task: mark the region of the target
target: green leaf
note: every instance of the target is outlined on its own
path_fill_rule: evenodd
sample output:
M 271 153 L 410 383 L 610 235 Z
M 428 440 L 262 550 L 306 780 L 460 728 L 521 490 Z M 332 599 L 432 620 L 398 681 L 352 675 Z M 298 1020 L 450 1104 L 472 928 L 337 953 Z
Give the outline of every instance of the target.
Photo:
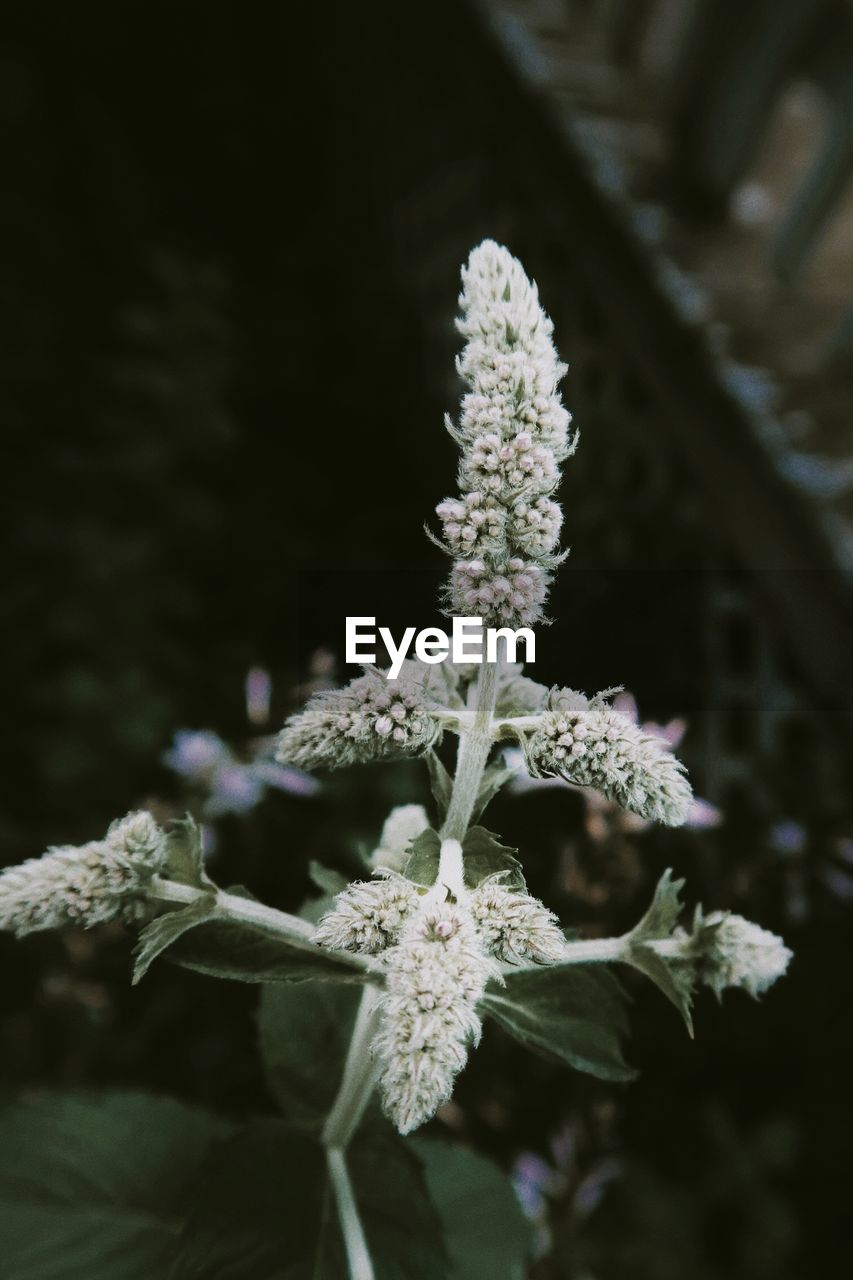
M 347 1269 L 332 1196 L 327 1184 L 324 1153 L 315 1138 L 291 1131 L 283 1121 L 266 1119 L 251 1123 L 213 1155 L 204 1172 L 180 1243 L 172 1280 L 312 1280 L 346 1280 Z M 447 1280 L 448 1272 L 439 1219 L 430 1201 L 420 1162 L 397 1135 L 384 1125 L 357 1136 L 346 1157 L 377 1280 Z
M 499 687 L 494 714 L 496 719 L 509 718 L 534 714 L 543 709 L 548 693 L 548 687 L 516 672 L 510 675 Z
M 486 807 L 507 781 L 515 775 L 515 769 L 507 767 L 502 759 L 487 766 L 484 772 L 472 816 L 472 821 L 476 821 L 484 811 Z
M 447 770 L 440 759 L 431 748 L 424 756 L 428 769 L 432 794 L 437 806 L 440 821 L 444 821 L 449 805 L 453 787 L 453 782 Z
M 137 945 L 134 951 L 135 960 L 132 983 L 137 984 L 146 973 L 154 960 L 188 930 L 210 919 L 216 908 L 216 895 L 211 893 L 181 909 L 166 912 L 153 920 L 141 931 Z
M 409 880 L 424 887 L 430 887 L 434 884 L 438 871 L 440 857 L 441 839 L 437 832 L 431 828 L 427 828 L 412 841 L 409 847 L 410 851 L 403 873 Z
M 187 814 L 184 818 L 174 820 L 166 834 L 166 862 L 164 876 L 169 879 L 198 888 L 214 889 L 215 885 L 205 871 L 201 829 L 191 815 Z
M 449 1280 L 523 1280 L 528 1271 L 531 1231 L 509 1179 L 490 1161 L 468 1150 L 421 1138 L 412 1138 L 407 1141 L 423 1164 L 429 1193 L 441 1220 L 450 1261 Z
M 0 1113 L 0 1232 L 3 1280 L 149 1280 L 168 1275 L 168 1258 L 182 1224 L 190 1192 L 209 1149 L 230 1132 L 230 1126 L 204 1112 L 175 1101 L 129 1093 L 100 1096 L 52 1096 L 33 1103 L 4 1107 Z
M 675 957 L 662 957 L 651 943 L 671 938 L 683 908 L 680 896 L 685 880 L 672 880 L 672 869 L 667 869 L 658 881 L 650 908 L 628 936 L 628 944 L 624 958 L 653 982 L 676 1008 L 684 1019 L 689 1034 L 693 1038 L 692 1005 L 694 978 L 693 965 L 679 962 Z
M 308 874 L 313 884 L 325 894 L 333 898 L 347 887 L 349 882 L 340 872 L 324 866 L 315 860 L 310 860 L 308 868 Z
M 603 968 L 564 964 L 507 974 L 505 989 L 490 985 L 481 1003 L 482 1009 L 519 1041 L 558 1058 L 579 1070 L 613 1081 L 625 1081 L 635 1078 L 636 1072 L 624 1063 L 621 1050 L 621 1041 L 627 1029 L 624 992 L 614 977 Z
M 497 873 L 505 872 L 501 882 L 508 887 L 522 892 L 526 891 L 526 884 L 520 862 L 513 856 L 517 851 L 501 844 L 496 836 L 483 827 L 473 826 L 467 833 L 462 843 L 465 881 L 469 888 L 475 888 L 486 878 Z
M 214 977 L 254 983 L 291 983 L 312 980 L 361 984 L 368 980 L 366 972 L 357 959 L 344 952 L 326 950 L 309 942 L 291 942 L 256 925 L 216 918 L 199 924 L 183 933 L 168 949 L 167 959 L 183 967 Z
M 352 986 L 313 982 L 306 982 L 295 986 L 279 984 L 262 988 L 258 1015 L 259 1044 L 269 1089 L 286 1116 L 310 1123 L 321 1123 L 332 1105 L 339 1086 L 360 995 Z

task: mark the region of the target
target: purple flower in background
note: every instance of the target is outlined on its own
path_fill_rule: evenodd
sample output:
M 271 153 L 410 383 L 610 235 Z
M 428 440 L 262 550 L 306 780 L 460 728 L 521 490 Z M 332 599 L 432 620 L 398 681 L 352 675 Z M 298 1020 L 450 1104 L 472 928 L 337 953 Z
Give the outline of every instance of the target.
M 164 763 L 175 772 L 184 777 L 199 778 L 215 771 L 231 759 L 231 754 L 226 744 L 211 730 L 178 730 L 175 735 L 172 746 L 163 756 Z

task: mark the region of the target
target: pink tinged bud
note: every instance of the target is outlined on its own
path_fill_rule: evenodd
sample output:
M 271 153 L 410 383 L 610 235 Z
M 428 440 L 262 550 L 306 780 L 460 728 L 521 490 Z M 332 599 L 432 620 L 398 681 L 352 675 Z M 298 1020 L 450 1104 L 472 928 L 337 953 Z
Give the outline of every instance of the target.
M 390 715 L 395 721 L 400 722 L 405 719 L 407 712 L 407 708 L 403 703 L 397 702 L 392 705 L 390 709 Z
M 448 920 L 442 920 L 437 922 L 434 928 L 435 935 L 440 939 L 445 940 L 451 936 L 455 931 L 453 922 Z
M 394 721 L 388 716 L 382 716 L 375 721 L 374 728 L 376 733 L 382 737 L 386 737 L 391 734 L 394 728 Z

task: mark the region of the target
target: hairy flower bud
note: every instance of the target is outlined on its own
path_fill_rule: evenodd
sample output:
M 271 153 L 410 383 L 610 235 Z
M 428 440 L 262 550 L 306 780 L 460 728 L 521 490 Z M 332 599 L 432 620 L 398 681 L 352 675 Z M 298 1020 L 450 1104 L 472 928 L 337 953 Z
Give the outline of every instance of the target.
M 647 733 L 600 698 L 589 701 L 581 694 L 568 690 L 560 690 L 550 696 L 539 727 L 526 742 L 525 749 L 529 768 L 533 776 L 559 776 L 577 785 L 592 787 L 623 807 L 643 817 L 671 826 L 682 825 L 687 817 L 693 795 L 681 763 L 668 749 L 660 738 Z
M 372 853 L 370 861 L 372 867 L 402 872 L 408 857 L 409 846 L 414 839 L 429 827 L 429 818 L 423 806 L 416 804 L 396 806 L 384 823 L 378 847 Z
M 114 823 L 103 840 L 93 841 L 79 847 L 68 846 L 52 848 L 43 856 L 6 869 L 0 876 L 0 928 L 12 930 L 19 936 L 32 932 L 74 924 L 86 928 L 115 919 L 134 920 L 144 908 L 147 881 L 164 867 L 166 854 L 165 836 L 149 813 L 140 811 Z
M 513 890 L 495 878 L 488 878 L 471 894 L 470 905 L 471 915 L 488 952 L 504 962 L 519 964 L 528 961 L 544 964 L 558 963 L 565 955 L 566 942 L 555 915 L 531 895 Z
M 335 907 L 320 919 L 313 938 L 320 945 L 335 949 L 374 954 L 385 950 L 397 942 L 406 920 L 418 906 L 419 896 L 416 887 L 401 876 L 387 873 L 385 878 L 351 884 L 336 897 Z
M 441 1104 L 450 1098 L 455 1077 L 465 1064 L 469 1045 L 478 1042 L 482 1026 L 476 1010 L 488 980 L 499 975 L 493 962 L 484 955 L 473 921 L 463 907 L 444 903 L 427 906 L 409 921 L 398 945 L 386 952 L 383 961 L 387 985 L 381 1008 L 381 1024 L 374 1043 L 384 1108 L 401 1133 L 409 1133 L 430 1118 Z
M 436 740 L 439 731 L 422 684 L 409 677 L 390 680 L 372 669 L 343 688 L 319 693 L 309 702 L 305 710 L 289 719 L 280 736 L 276 757 L 278 761 L 309 769 L 323 767 L 332 769 L 358 763 L 423 752 Z
M 726 987 L 739 987 L 756 998 L 784 974 L 793 954 L 780 937 L 738 915 L 717 911 L 704 917 L 698 911 L 692 938 L 693 947 L 698 957 L 698 978 L 719 997 Z
M 519 262 L 504 248 L 489 239 L 474 249 L 462 273 L 461 316 L 457 326 L 467 340 L 457 368 L 470 389 L 463 399 L 459 425 L 447 424 L 462 453 L 458 475 L 463 497 L 443 501 L 437 509 L 448 548 L 456 560 L 445 593 L 452 613 L 483 617 L 485 625 L 530 625 L 541 616 L 547 590 L 562 518 L 560 509 L 550 496 L 559 478 L 558 465 L 575 447 L 575 438 L 569 438 L 570 418 L 561 403 L 556 387 L 566 370 L 558 358 L 551 339 L 553 325 L 539 304 L 536 286 L 528 280 Z

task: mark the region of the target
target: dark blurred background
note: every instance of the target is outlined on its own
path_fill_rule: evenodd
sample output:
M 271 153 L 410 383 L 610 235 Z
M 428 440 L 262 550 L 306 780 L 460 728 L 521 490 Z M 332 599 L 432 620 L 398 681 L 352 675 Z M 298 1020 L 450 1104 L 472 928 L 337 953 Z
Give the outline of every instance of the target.
M 762 1003 L 701 1001 L 694 1045 L 656 993 L 631 984 L 637 1086 L 607 1088 L 528 1056 L 491 1031 L 439 1122 L 511 1168 L 539 1233 L 538 1277 L 741 1280 L 837 1275 L 851 1188 L 848 985 L 853 861 L 851 807 L 853 484 L 853 7 L 844 0 L 437 0 L 426 6 L 106 2 L 5 4 L 0 21 L 0 236 L 4 731 L 0 740 L 0 861 L 11 864 L 54 844 L 91 839 L 134 804 L 174 813 L 194 801 L 162 758 L 179 729 L 212 729 L 241 753 L 340 667 L 346 614 L 372 614 L 393 629 L 436 622 L 444 564 L 421 527 L 454 484 L 455 450 L 441 423 L 458 399 L 453 321 L 460 263 L 485 234 L 505 242 L 537 280 L 570 371 L 563 392 L 582 434 L 561 490 L 571 555 L 551 595 L 552 626 L 540 633 L 536 677 L 592 691 L 622 682 L 647 720 L 687 722 L 682 748 L 699 794 L 719 811 L 717 825 L 678 833 L 640 832 L 564 793 L 499 797 L 489 823 L 523 853 L 532 887 L 576 926 L 611 931 L 635 921 L 664 865 L 687 876 L 689 899 L 732 908 L 783 934 L 797 954 L 789 976 Z M 269 1105 L 252 1042 L 253 992 L 160 966 L 138 990 L 127 987 L 129 938 L 107 931 L 1 942 L 0 1088 L 143 1085 L 244 1114 Z M 354 873 L 391 803 L 429 799 L 420 765 L 325 779 L 316 795 L 281 786 L 246 813 L 216 819 L 215 873 L 293 909 L 309 891 L 309 858 Z M 250 667 L 271 673 L 272 707 L 247 719 L 244 686 Z

